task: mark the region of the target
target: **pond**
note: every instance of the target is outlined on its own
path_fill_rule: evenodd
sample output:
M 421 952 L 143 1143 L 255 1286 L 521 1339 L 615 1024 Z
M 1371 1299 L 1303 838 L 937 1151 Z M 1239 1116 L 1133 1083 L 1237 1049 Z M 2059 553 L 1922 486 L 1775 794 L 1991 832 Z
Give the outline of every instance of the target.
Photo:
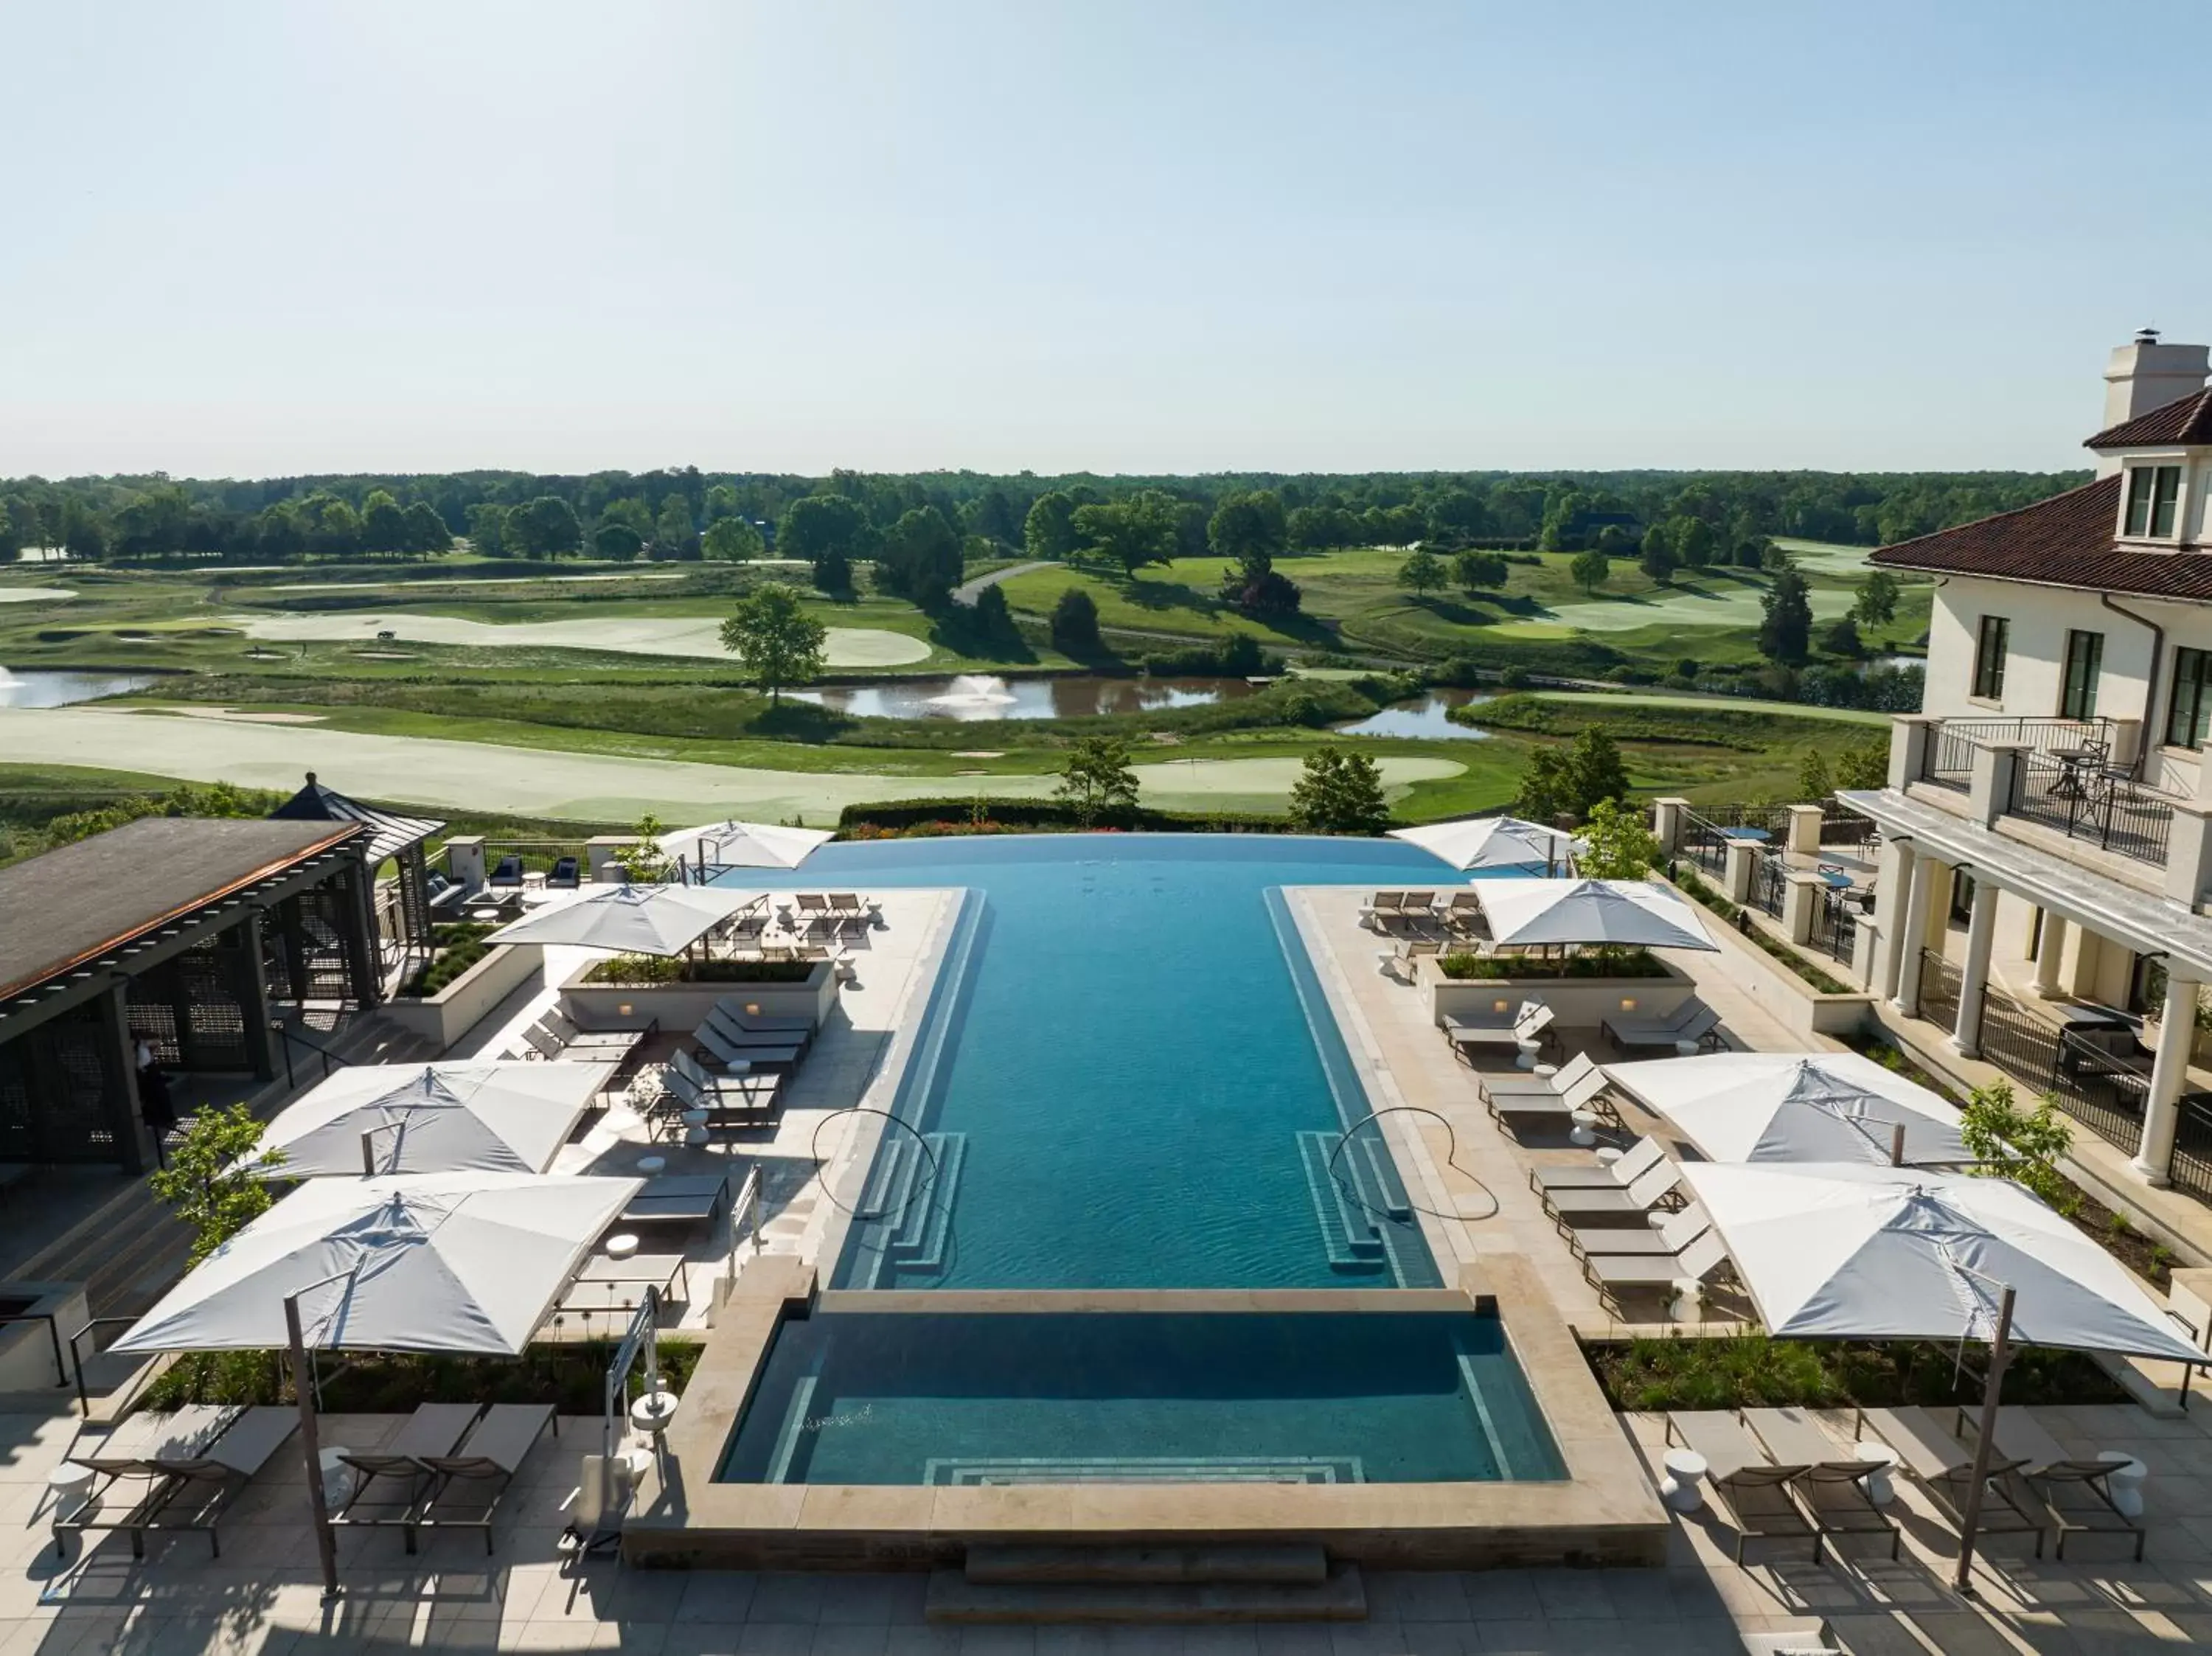
M 29 670 L 18 674 L 0 666 L 0 707 L 31 709 L 58 707 L 143 689 L 153 682 L 146 677 L 116 674 L 52 670 Z
M 786 694 L 851 716 L 908 719 L 939 718 L 959 720 L 1036 719 L 1130 714 L 1205 705 L 1253 693 L 1257 687 L 1235 677 L 1146 678 L 1085 676 L 1010 680 L 992 675 L 963 675 L 952 677 L 902 679 L 867 685 L 832 686 Z
M 1363 719 L 1336 727 L 1342 735 L 1461 740 L 1488 739 L 1489 731 L 1451 721 L 1448 715 L 1452 709 L 1491 699 L 1487 695 L 1463 689 L 1433 690 L 1419 700 L 1394 704 Z

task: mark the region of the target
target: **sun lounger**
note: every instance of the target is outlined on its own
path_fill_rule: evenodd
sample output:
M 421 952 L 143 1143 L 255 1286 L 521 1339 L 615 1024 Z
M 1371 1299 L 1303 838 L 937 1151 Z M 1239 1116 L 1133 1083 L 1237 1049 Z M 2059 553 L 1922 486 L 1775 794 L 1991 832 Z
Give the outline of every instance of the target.
M 1678 1050 L 1684 1042 L 1703 1046 L 1717 1043 L 1718 1016 L 1696 1000 L 1690 1000 L 1670 1019 L 1642 1019 L 1615 1015 L 1601 1021 L 1601 1030 L 1624 1051 L 1657 1048 Z
M 1793 1495 L 1790 1486 L 1808 1469 L 1804 1462 L 1774 1464 L 1733 1413 L 1716 1410 L 1675 1412 L 1668 1416 L 1668 1435 L 1706 1459 L 1708 1486 L 1727 1506 L 1736 1526 L 1734 1562 L 1741 1565 L 1745 1544 L 1751 1539 L 1811 1539 L 1814 1562 L 1821 1562 L 1822 1532 Z
M 1546 1207 L 1561 1228 L 1589 1228 L 1607 1223 L 1631 1225 L 1644 1223 L 1645 1215 L 1674 1194 L 1680 1182 L 1680 1167 L 1670 1160 L 1645 1170 L 1626 1190 L 1565 1189 L 1541 1192 Z
M 1538 1192 L 1577 1188 L 1624 1188 L 1637 1177 L 1664 1158 L 1664 1148 L 1655 1137 L 1648 1137 L 1638 1141 L 1613 1162 L 1581 1162 L 1563 1166 L 1531 1168 L 1528 1177 L 1531 1188 Z
M 1533 1000 L 1522 1000 L 1510 1021 L 1498 1015 L 1486 1019 L 1443 1018 L 1440 1026 L 1461 1058 L 1471 1059 L 1474 1052 L 1484 1051 L 1518 1053 L 1525 1044 L 1540 1041 L 1551 1028 L 1554 1016 L 1549 1005 Z
M 1865 1482 L 1874 1467 L 1844 1453 L 1816 1421 L 1801 1409 L 1790 1407 L 1743 1410 L 1743 1419 L 1773 1458 L 1781 1462 L 1806 1464 L 1807 1469 L 1795 1489 L 1824 1537 L 1865 1534 L 1886 1536 L 1891 1560 L 1899 1558 L 1900 1527 L 1871 1500 Z
M 702 1025 L 693 1032 L 696 1039 L 707 1055 L 722 1066 L 742 1074 L 749 1070 L 795 1067 L 804 1050 L 799 1045 L 744 1046 L 732 1041 L 710 1023 Z
M 648 1223 L 711 1224 L 728 1198 L 728 1178 L 720 1174 L 691 1175 L 663 1175 L 649 1180 L 623 1211 L 619 1222 L 626 1227 Z
M 1557 1095 L 1584 1083 L 1589 1077 L 1598 1073 L 1598 1067 L 1587 1053 L 1578 1053 L 1549 1076 L 1519 1071 L 1483 1073 L 1478 1077 L 1478 1086 L 1486 1097 L 1496 1095 L 1519 1094 Z
M 1693 1202 L 1674 1214 L 1667 1215 L 1658 1228 L 1631 1228 L 1616 1226 L 1569 1227 L 1565 1234 L 1571 1247 L 1579 1258 L 1595 1255 L 1619 1258 L 1676 1256 L 1711 1228 L 1711 1218 L 1701 1206 Z
M 558 1007 L 548 1010 L 537 1024 L 560 1042 L 562 1054 L 571 1059 L 587 1059 L 623 1064 L 643 1045 L 652 1031 L 624 1029 L 586 1031 L 580 1028 Z
M 1486 923 L 1480 893 L 1471 890 L 1463 890 L 1454 893 L 1438 913 L 1437 917 L 1449 931 L 1460 935 L 1473 931 Z
M 672 1064 L 660 1077 L 665 1089 L 664 1101 L 653 1107 L 650 1113 L 655 1133 L 691 1125 L 681 1119 L 686 1113 L 706 1113 L 706 1125 L 756 1125 L 774 1121 L 781 1107 L 780 1077 L 773 1076 L 736 1077 L 707 1077 L 703 1082 Z
M 1668 1290 L 1678 1279 L 1705 1283 L 1728 1262 L 1726 1248 L 1717 1231 L 1707 1227 L 1693 1238 L 1679 1255 L 1615 1255 L 1595 1248 L 1583 1254 L 1584 1275 L 1605 1302 L 1620 1310 L 1621 1294 L 1634 1289 Z
M 143 1425 L 127 1424 L 97 1447 L 72 1456 L 100 1475 L 88 1499 L 70 1517 L 54 1523 L 57 1553 L 65 1556 L 64 1531 L 124 1529 L 131 1532 L 134 1556 L 143 1556 L 145 1532 L 150 1530 L 205 1529 L 215 1556 L 221 1556 L 217 1524 L 230 1499 L 262 1469 L 297 1427 L 298 1413 L 292 1408 L 191 1405 L 165 1416 L 140 1416 Z M 138 1498 L 113 1516 L 106 1512 L 104 1497 L 114 1485 L 126 1482 L 145 1485 Z
M 1377 890 L 1361 907 L 1359 916 L 1362 922 L 1394 919 L 1402 912 L 1404 895 L 1403 892 Z
M 390 1442 L 376 1450 L 344 1449 L 338 1458 L 356 1474 L 353 1492 L 330 1517 L 334 1525 L 406 1526 L 408 1550 L 414 1549 L 413 1521 L 419 1504 L 434 1478 L 424 1463 L 427 1457 L 453 1454 L 483 1410 L 480 1404 L 422 1404 Z M 383 1510 L 390 1502 L 367 1500 L 380 1479 L 404 1483 L 404 1494 L 397 1513 Z
M 1856 1424 L 1856 1435 L 1863 1437 L 1869 1429 L 1898 1454 L 1899 1466 L 1917 1483 L 1942 1514 L 1955 1526 L 1960 1523 L 1966 1491 L 1972 1480 L 1973 1454 L 1941 1425 L 1934 1415 L 1925 1408 L 1861 1409 Z M 1991 1460 L 1979 1516 L 1980 1534 L 2033 1534 L 2037 1558 L 2042 1555 L 2046 1520 L 2020 1502 L 2005 1475 L 2019 1471 L 2021 1463 L 1995 1455 Z
M 1995 1447 L 1998 1454 L 2016 1464 L 2016 1471 L 2007 1476 L 2015 1495 L 2042 1505 L 2056 1535 L 2055 1556 L 2063 1561 L 2068 1536 L 2085 1532 L 2131 1535 L 2136 1562 L 2141 1562 L 2147 1534 L 2143 1527 L 2120 1512 L 2110 1492 L 2109 1479 L 2116 1464 L 2069 1456 L 2025 1407 L 2001 1405 L 1997 1416 Z M 1960 1438 L 1971 1445 L 1978 1429 L 1978 1410 L 1961 1409 Z
M 511 1484 L 526 1455 L 550 1426 L 557 1433 L 557 1422 L 550 1404 L 496 1404 L 488 1410 L 456 1453 L 423 1457 L 423 1465 L 434 1481 L 416 1520 L 416 1527 L 481 1527 L 488 1556 L 493 1551 L 492 1524 L 501 1497 Z M 457 1493 L 479 1496 L 484 1501 L 481 1511 L 466 1517 L 441 1511 L 441 1505 Z
M 702 1022 L 710 1024 L 733 1045 L 773 1046 L 794 1046 L 803 1050 L 811 1045 L 812 1032 L 811 1028 L 764 1028 L 753 1027 L 741 1019 L 725 1013 L 719 1005 L 710 1010 Z
M 1548 1119 L 1570 1124 L 1577 1112 L 1589 1111 L 1618 1121 L 1603 1096 L 1609 1083 L 1603 1072 L 1593 1070 L 1560 1093 L 1550 1094 L 1511 1091 L 1484 1092 L 1485 1102 L 1494 1119 L 1503 1122 L 1510 1118 Z

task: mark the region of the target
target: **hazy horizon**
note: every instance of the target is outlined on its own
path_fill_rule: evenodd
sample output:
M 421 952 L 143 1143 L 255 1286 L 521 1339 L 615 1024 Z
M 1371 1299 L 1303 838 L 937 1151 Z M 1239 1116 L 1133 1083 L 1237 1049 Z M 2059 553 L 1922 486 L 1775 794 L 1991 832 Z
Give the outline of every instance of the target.
M 2212 229 L 2157 170 L 2182 174 L 2202 125 L 2186 86 L 2160 96 L 2099 17 L 2055 3 L 1851 9 L 1291 5 L 937 8 L 386 4 L 369 12 L 245 3 L 182 10 L 131 3 L 0 14 L 0 50 L 17 67 L 0 171 L 14 211 L 0 285 L 12 346 L 0 383 L 0 476 L 155 472 L 199 477 L 471 470 L 1202 473 L 1237 470 L 2077 470 L 2100 414 L 2105 355 L 2144 324 L 2191 341 L 2212 334 L 2201 276 Z M 2130 12 L 2130 34 L 2182 65 L 2212 46 L 2212 10 L 2168 3 Z

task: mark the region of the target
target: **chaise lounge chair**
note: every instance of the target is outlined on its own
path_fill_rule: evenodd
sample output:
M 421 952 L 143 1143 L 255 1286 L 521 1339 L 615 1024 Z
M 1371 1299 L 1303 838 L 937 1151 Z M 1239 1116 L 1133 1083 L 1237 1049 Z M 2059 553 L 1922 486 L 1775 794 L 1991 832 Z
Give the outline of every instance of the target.
M 1807 1469 L 1796 1485 L 1796 1492 L 1824 1537 L 1864 1534 L 1886 1536 L 1891 1561 L 1898 1560 L 1901 1535 L 1899 1526 L 1874 1502 L 1865 1485 L 1873 1466 L 1843 1453 L 1818 1422 L 1799 1408 L 1787 1407 L 1743 1410 L 1743 1419 L 1777 1461 L 1806 1463 Z
M 775 1046 L 742 1046 L 726 1036 L 712 1022 L 702 1024 L 692 1033 L 704 1053 L 724 1068 L 740 1074 L 763 1069 L 790 1069 L 797 1066 L 804 1049 L 798 1044 Z
M 743 1002 L 735 997 L 725 997 L 716 1002 L 712 1010 L 720 1021 L 733 1028 L 754 1033 L 774 1032 L 792 1032 L 811 1034 L 816 1027 L 812 1017 L 802 1016 L 767 1016 L 746 1013 Z
M 1439 1024 L 1460 1058 L 1471 1063 L 1476 1052 L 1494 1052 L 1518 1055 L 1525 1046 L 1541 1043 L 1550 1030 L 1555 1016 L 1548 1004 L 1534 1000 L 1523 1000 L 1509 1021 L 1498 1014 L 1488 1018 L 1464 1019 L 1447 1016 Z
M 1657 1048 L 1677 1052 L 1686 1042 L 1701 1047 L 1718 1046 L 1719 1016 L 1694 999 L 1686 1002 L 1673 1016 L 1664 1019 L 1640 1019 L 1616 1015 L 1601 1021 L 1601 1030 L 1625 1052 Z
M 726 1013 L 718 1005 L 708 1011 L 702 1024 L 711 1026 L 732 1045 L 742 1047 L 797 1047 L 803 1053 L 811 1044 L 812 1030 L 807 1028 L 759 1028 L 740 1018 Z
M 170 1414 L 136 1416 L 97 1447 L 71 1457 L 93 1468 L 100 1479 L 76 1513 L 53 1524 L 58 1556 L 66 1556 L 64 1531 L 125 1529 L 131 1533 L 133 1556 L 143 1556 L 145 1532 L 150 1530 L 204 1529 L 215 1556 L 221 1556 L 217 1523 L 230 1501 L 262 1468 L 298 1426 L 298 1414 L 293 1408 L 191 1405 Z M 105 1516 L 102 1499 L 114 1485 L 125 1482 L 143 1483 L 143 1492 L 117 1517 Z
M 1658 1227 L 1638 1229 L 1612 1226 L 1568 1227 L 1565 1234 L 1570 1246 L 1578 1259 L 1597 1256 L 1613 1258 L 1674 1258 L 1711 1228 L 1710 1216 L 1700 1205 L 1692 1202 L 1674 1214 L 1666 1215 Z
M 2108 1481 L 2117 1464 L 2069 1456 L 2025 1407 L 2007 1405 L 1998 1409 L 1995 1451 L 2018 1468 L 2007 1477 L 2016 1497 L 2041 1505 L 2056 1535 L 2055 1556 L 2063 1561 L 2069 1535 L 2087 1532 L 2123 1534 L 2133 1537 L 2135 1562 L 2141 1562 L 2147 1537 L 2144 1527 L 2122 1513 L 2112 1495 Z M 1976 1411 L 1961 1409 L 1960 1438 L 1971 1445 L 1979 1426 Z
M 1809 1469 L 1805 1463 L 1774 1464 L 1733 1414 L 1723 1410 L 1680 1411 L 1667 1416 L 1668 1436 L 1705 1459 L 1709 1487 L 1726 1503 L 1736 1527 L 1733 1562 L 1741 1565 L 1745 1544 L 1751 1539 L 1811 1539 L 1814 1563 L 1822 1561 L 1822 1537 L 1819 1527 L 1794 1498 L 1790 1486 Z
M 1665 1157 L 1664 1147 L 1654 1137 L 1645 1137 L 1631 1146 L 1613 1162 L 1589 1162 L 1559 1166 L 1540 1166 L 1530 1168 L 1528 1180 L 1531 1189 L 1540 1192 L 1547 1190 L 1624 1188 L 1637 1177 Z
M 1635 1289 L 1668 1290 L 1680 1279 L 1704 1283 L 1729 1263 L 1726 1248 L 1718 1232 L 1709 1226 L 1702 1228 L 1677 1254 L 1612 1254 L 1594 1245 L 1583 1253 L 1584 1277 L 1598 1291 L 1601 1300 L 1619 1313 L 1623 1292 Z
M 1607 1224 L 1632 1226 L 1645 1222 L 1645 1216 L 1675 1194 L 1682 1177 L 1679 1165 L 1668 1159 L 1647 1169 L 1624 1190 L 1576 1189 L 1547 1190 L 1540 1193 L 1546 1206 L 1558 1225 L 1565 1228 L 1592 1228 Z
M 557 1422 L 551 1404 L 498 1404 L 489 1409 L 457 1453 L 422 1457 L 422 1465 L 434 1481 L 416 1518 L 416 1527 L 481 1527 L 488 1556 L 493 1552 L 492 1523 L 500 1501 L 531 1449 L 550 1425 L 557 1435 Z M 472 1516 L 459 1516 L 441 1513 L 441 1505 L 457 1491 L 483 1496 L 483 1508 Z
M 376 1450 L 343 1450 L 338 1458 L 356 1474 L 353 1492 L 331 1516 L 332 1525 L 399 1526 L 407 1529 L 407 1550 L 415 1550 L 414 1520 L 420 1503 L 434 1479 L 425 1463 L 426 1458 L 453 1454 L 482 1412 L 482 1404 L 422 1404 L 389 1443 Z M 387 1511 L 390 1502 L 367 1499 L 380 1480 L 404 1481 L 404 1494 L 396 1512 Z
M 1502 1124 L 1509 1119 L 1538 1119 L 1562 1124 L 1571 1123 L 1577 1112 L 1589 1111 L 1619 1122 L 1604 1097 L 1609 1078 L 1594 1066 L 1587 1072 L 1577 1077 L 1564 1091 L 1548 1092 L 1484 1089 L 1483 1097 L 1492 1118 Z
M 1899 1465 L 1921 1488 L 1954 1526 L 1960 1525 L 1966 1491 L 1972 1482 L 1973 1456 L 1924 1407 L 1861 1409 L 1855 1424 L 1856 1435 L 1863 1437 L 1869 1429 L 1898 1454 Z M 2042 1556 L 2045 1520 L 2019 1501 L 2007 1475 L 2019 1471 L 2024 1463 L 1995 1455 L 1990 1461 L 1978 1523 L 1979 1534 L 2033 1534 L 2037 1558 Z

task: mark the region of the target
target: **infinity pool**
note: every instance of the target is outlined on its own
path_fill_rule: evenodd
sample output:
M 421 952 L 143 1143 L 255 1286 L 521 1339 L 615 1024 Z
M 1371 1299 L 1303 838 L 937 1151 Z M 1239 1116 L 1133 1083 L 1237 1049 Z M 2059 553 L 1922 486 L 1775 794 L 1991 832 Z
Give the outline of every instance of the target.
M 1118 1289 L 1437 1285 L 1440 1279 L 1388 1151 L 1371 1126 L 1339 1151 L 1338 1138 L 1370 1110 L 1279 889 L 1308 884 L 1449 885 L 1455 878 L 1432 856 L 1391 841 L 1252 835 L 1053 835 L 827 846 L 806 863 L 807 881 L 833 886 L 958 886 L 974 889 L 925 1027 L 899 1115 L 916 1131 L 887 1130 L 834 1278 L 838 1287 Z
M 717 1477 L 726 1483 L 962 1485 L 1111 1482 L 1389 1483 L 1560 1478 L 1565 1468 L 1495 1317 L 1468 1313 L 1143 1314 L 837 1313 L 788 1319 L 781 1326 Z

